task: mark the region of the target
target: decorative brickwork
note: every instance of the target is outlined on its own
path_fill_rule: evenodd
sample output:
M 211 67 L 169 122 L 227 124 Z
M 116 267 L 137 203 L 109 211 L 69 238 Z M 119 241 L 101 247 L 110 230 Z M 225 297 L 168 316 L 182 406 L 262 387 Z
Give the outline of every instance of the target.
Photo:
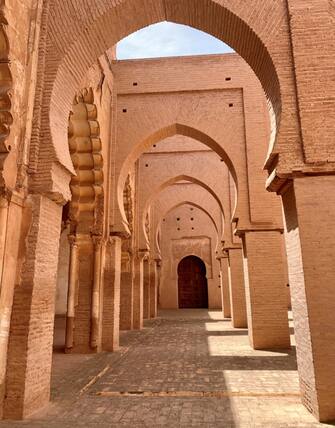
M 287 313 L 288 284 L 291 292 L 302 402 L 321 421 L 335 420 L 335 329 L 334 293 L 335 127 L 334 74 L 335 0 L 4 0 L 0 2 L 0 399 L 4 418 L 25 418 L 49 402 L 57 268 L 62 291 L 61 314 L 68 316 L 64 347 L 67 352 L 92 353 L 116 351 L 119 345 L 119 329 L 143 329 L 143 318 L 156 317 L 158 307 L 178 308 L 177 265 L 184 256 L 196 255 L 206 264 L 209 308 L 223 308 L 223 315 L 232 317 L 232 327 L 247 327 L 252 348 L 284 348 L 290 346 Z M 237 51 L 233 54 L 129 61 L 116 61 L 115 43 L 139 29 L 162 20 L 186 24 L 219 38 Z M 59 257 L 61 226 L 70 225 L 68 253 Z M 286 255 L 283 249 L 283 233 L 286 240 Z

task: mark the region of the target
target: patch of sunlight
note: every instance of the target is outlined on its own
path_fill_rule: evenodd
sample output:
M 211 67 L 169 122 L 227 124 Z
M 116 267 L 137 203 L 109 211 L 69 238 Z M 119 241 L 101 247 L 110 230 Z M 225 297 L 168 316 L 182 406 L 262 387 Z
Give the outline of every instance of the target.
M 269 351 L 255 350 L 250 347 L 247 335 L 246 337 L 237 336 L 209 336 L 207 339 L 208 347 L 208 351 L 210 356 L 251 356 L 255 357 L 260 356 L 268 357 L 275 356 L 282 357 L 290 355 L 284 352 Z
M 290 334 L 290 338 L 291 344 L 292 346 L 296 346 L 296 343 L 294 331 L 294 324 L 292 311 L 289 311 L 288 314 L 289 322 Z
M 269 393 L 290 393 L 299 394 L 299 380 L 297 371 L 291 370 L 266 370 L 245 369 L 241 370 L 223 370 L 223 374 L 227 391 L 240 392 Z
M 208 311 L 209 318 L 215 320 L 223 320 L 223 316 L 222 311 L 218 311 L 219 310 L 215 311 Z
M 206 331 L 222 331 L 227 330 L 227 326 L 222 321 L 221 323 L 220 320 L 217 322 L 207 322 L 205 323 L 205 327 Z

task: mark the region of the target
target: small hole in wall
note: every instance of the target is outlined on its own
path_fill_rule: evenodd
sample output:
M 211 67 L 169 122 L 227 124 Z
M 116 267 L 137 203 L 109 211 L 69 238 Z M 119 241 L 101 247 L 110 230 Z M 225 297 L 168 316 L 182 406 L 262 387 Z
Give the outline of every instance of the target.
M 180 231 L 180 228 L 177 228 L 178 231 Z
M 192 227 L 192 230 L 194 230 L 194 227 Z
M 177 221 L 180 221 L 180 218 L 178 216 Z
M 163 218 L 163 222 L 167 221 L 165 220 L 167 219 Z
M 138 83 L 137 82 L 133 82 L 133 86 L 138 86 Z
M 149 164 L 145 164 L 145 167 L 149 167 Z
M 122 113 L 126 113 L 127 111 L 127 109 L 125 107 L 122 111 L 124 112 Z
M 191 211 L 195 210 L 193 209 L 195 208 L 190 208 Z
M 229 103 L 229 107 L 233 107 L 235 105 L 233 103 Z
M 225 80 L 227 81 L 231 81 L 231 77 L 226 77 Z
M 222 162 L 224 162 L 224 160 L 222 159 L 219 160 Z
M 194 218 L 193 217 L 189 220 L 194 221 Z
M 156 144 L 154 144 L 153 147 L 156 148 Z

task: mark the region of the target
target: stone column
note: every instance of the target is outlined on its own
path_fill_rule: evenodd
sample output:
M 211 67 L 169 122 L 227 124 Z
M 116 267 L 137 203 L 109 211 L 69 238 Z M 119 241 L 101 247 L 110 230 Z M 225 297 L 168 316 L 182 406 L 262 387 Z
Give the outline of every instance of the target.
M 233 247 L 226 250 L 229 254 L 228 261 L 228 278 L 230 294 L 230 302 L 232 323 L 233 327 L 238 328 L 248 328 L 246 302 L 244 278 L 243 261 L 242 248 L 238 247 Z
M 156 263 L 157 281 L 157 312 L 160 306 L 160 294 L 161 278 L 162 260 L 160 259 L 156 259 Z
M 102 350 L 111 352 L 117 350 L 119 347 L 119 331 L 120 309 L 120 292 L 121 270 L 121 237 L 113 236 L 107 241 L 103 281 L 102 308 L 102 325 L 101 342 Z
M 220 276 L 222 303 L 223 318 L 230 318 L 231 316 L 230 290 L 229 289 L 229 276 L 228 272 L 229 266 L 228 253 L 226 253 L 221 255 L 218 259 L 220 266 Z
M 121 267 L 121 273 L 120 296 L 120 330 L 132 330 L 133 326 L 133 302 L 134 274 L 134 263 L 132 253 L 128 252 L 122 252 Z
M 134 258 L 134 298 L 133 303 L 134 301 L 133 310 L 133 329 L 139 330 L 143 328 L 143 261 L 145 256 L 146 256 L 145 252 L 137 251 L 136 250 L 136 254 Z
M 105 260 L 105 248 L 104 243 L 101 236 L 93 236 L 94 250 L 94 261 L 93 276 L 91 306 L 91 321 L 90 344 L 91 348 L 94 349 L 100 350 L 101 344 L 101 318 L 103 289 L 102 288 L 103 267 Z
M 150 319 L 150 293 L 151 295 L 150 286 L 150 263 L 148 258 L 147 258 L 143 260 L 143 318 L 146 319 Z
M 70 249 L 69 268 L 69 281 L 67 303 L 66 330 L 65 348 L 68 353 L 73 348 L 74 339 L 74 325 L 75 315 L 76 299 L 78 283 L 78 269 L 79 265 L 78 250 L 78 245 L 75 235 L 70 235 L 69 238 Z
M 335 285 L 335 265 L 334 261 L 335 245 L 335 176 L 313 176 L 296 178 L 291 186 L 282 195 L 286 224 L 286 244 L 288 259 L 292 306 L 295 328 L 298 368 L 304 405 L 321 421 L 325 422 L 335 420 Z
M 155 260 L 150 260 L 150 318 L 156 318 L 157 316 L 157 298 L 158 282 L 157 261 Z
M 246 231 L 242 234 L 243 244 L 243 255 L 245 286 L 247 309 L 249 338 L 251 345 L 254 349 L 270 349 L 279 348 L 286 349 L 290 347 L 290 339 L 288 323 L 288 314 L 286 288 L 286 283 L 282 245 L 282 232 L 277 230 L 252 230 Z
M 50 394 L 50 382 L 52 355 L 55 297 L 62 209 L 59 205 L 44 196 L 34 195 L 28 198 L 29 208 L 27 207 L 30 226 L 26 237 L 25 260 L 22 268 L 20 282 L 15 289 L 11 321 L 7 365 L 6 394 L 4 406 L 4 418 L 19 419 L 26 417 L 44 406 L 48 403 Z

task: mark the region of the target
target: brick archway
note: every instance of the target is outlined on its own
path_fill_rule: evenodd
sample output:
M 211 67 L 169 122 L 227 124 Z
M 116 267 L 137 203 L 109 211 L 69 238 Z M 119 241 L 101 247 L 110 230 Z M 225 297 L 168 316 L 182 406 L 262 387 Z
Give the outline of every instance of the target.
M 218 196 L 213 189 L 208 186 L 205 182 L 193 177 L 186 175 L 177 176 L 172 178 L 166 182 L 162 183 L 154 189 L 145 202 L 144 211 L 144 216 L 147 211 L 149 207 L 154 200 L 159 194 L 161 192 L 168 187 L 180 181 L 187 181 L 197 185 L 201 187 L 211 194 L 216 201 L 224 217 L 224 208 L 221 201 Z
M 145 230 L 145 222 L 146 216 L 150 206 L 160 193 L 166 189 L 170 186 L 178 182 L 183 180 L 188 181 L 199 186 L 208 192 L 213 198 L 216 202 L 221 212 L 223 219 L 224 217 L 224 209 L 221 201 L 216 193 L 204 182 L 196 178 L 185 175 L 180 175 L 182 176 L 177 176 L 172 178 L 166 182 L 162 183 L 154 189 L 145 202 L 142 213 L 139 215 L 142 215 L 141 221 L 142 225 L 143 235 L 144 233 L 143 240 L 143 245 L 145 241 L 148 242 L 148 239 Z M 215 230 L 218 232 L 217 226 L 214 221 Z M 142 238 L 142 234 L 140 234 L 141 239 Z
M 231 175 L 235 183 L 236 189 L 236 207 L 238 204 L 238 198 L 239 182 L 236 170 L 232 161 L 226 151 L 215 141 L 209 136 L 194 128 L 180 124 L 174 124 L 158 131 L 152 135 L 148 136 L 145 140 L 140 142 L 131 152 L 126 159 L 123 164 L 120 171 L 117 183 L 117 197 L 121 218 L 117 220 L 124 225 L 127 224 L 123 206 L 123 191 L 131 165 L 138 159 L 143 152 L 151 146 L 171 136 L 180 135 L 190 137 L 195 140 L 202 143 L 210 148 L 222 158 L 228 168 Z M 204 187 L 203 183 L 196 180 L 185 175 L 181 175 L 172 178 L 157 188 L 152 194 L 157 193 L 173 183 L 180 180 L 188 180 L 201 185 Z M 223 207 L 216 194 L 212 195 L 217 199 L 223 213 Z M 207 187 L 208 192 L 213 192 L 210 188 Z M 148 201 L 146 208 L 147 208 L 151 201 Z M 119 223 L 116 227 L 122 227 Z
M 42 121 L 40 131 L 45 137 L 46 144 L 39 150 L 33 150 L 31 160 L 39 165 L 35 177 L 36 181 L 42 181 L 43 185 L 52 188 L 52 174 L 38 174 L 39 166 L 44 166 L 43 171 L 58 163 L 64 166 L 68 171 L 72 170 L 70 158 L 65 146 L 67 118 L 73 96 L 78 88 L 87 70 L 98 57 L 124 37 L 148 25 L 163 21 L 169 21 L 191 26 L 206 32 L 229 44 L 233 48 L 249 63 L 261 82 L 273 109 L 278 134 L 275 147 L 271 147 L 267 165 L 270 170 L 274 170 L 280 159 L 275 155 L 281 152 L 285 164 L 286 153 L 290 154 L 290 163 L 296 164 L 303 159 L 299 138 L 293 140 L 292 135 L 299 135 L 294 81 L 288 18 L 287 3 L 282 1 L 267 3 L 257 0 L 232 5 L 228 0 L 188 0 L 184 1 L 160 0 L 123 0 L 116 4 L 106 0 L 98 3 L 93 2 L 93 7 L 81 8 L 79 4 L 68 1 L 55 0 L 46 10 L 44 18 L 47 30 L 43 40 L 44 48 L 40 64 L 45 74 L 45 78 L 38 90 L 38 94 L 43 94 L 41 106 L 36 106 L 36 114 L 47 119 Z M 264 24 L 264 15 L 271 24 L 271 32 Z M 36 133 L 36 144 L 39 145 L 39 133 Z M 62 191 L 66 193 L 66 182 Z
M 219 243 L 219 239 L 220 236 L 219 231 L 219 226 L 213 217 L 207 209 L 200 205 L 195 202 L 193 202 L 190 200 L 184 200 L 177 203 L 176 203 L 163 213 L 161 213 L 160 217 L 155 225 L 154 233 L 155 239 L 155 244 L 156 248 L 155 249 L 158 254 L 160 254 L 160 245 L 159 241 L 160 231 L 160 226 L 162 223 L 163 217 L 167 216 L 169 214 L 176 209 L 183 206 L 184 205 L 188 205 L 201 211 L 206 215 L 208 216 L 211 222 L 212 223 L 217 234 L 218 240 Z

